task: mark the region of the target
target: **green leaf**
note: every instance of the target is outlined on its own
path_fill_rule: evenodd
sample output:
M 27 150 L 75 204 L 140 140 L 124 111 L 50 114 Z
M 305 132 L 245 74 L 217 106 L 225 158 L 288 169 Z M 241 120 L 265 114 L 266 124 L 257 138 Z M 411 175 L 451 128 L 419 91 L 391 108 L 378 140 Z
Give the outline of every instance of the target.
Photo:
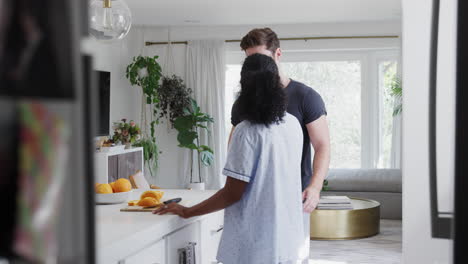
M 198 150 L 198 148 L 196 144 L 192 143 L 191 144 L 185 145 L 183 147 L 195 150 Z
M 186 115 L 191 115 L 191 113 L 189 109 L 188 108 L 184 108 L 183 113 Z
M 203 165 L 208 166 L 212 165 L 212 164 L 214 160 L 214 156 L 212 152 L 208 151 L 203 151 L 201 152 L 200 153 L 200 158 Z
M 214 153 L 212 149 L 209 147 L 205 145 L 201 145 L 199 149 L 201 151 L 207 151 L 213 154 Z
M 150 124 L 150 134 L 151 138 L 155 141 L 155 135 L 154 137 L 155 131 L 155 126 L 156 122 L 154 121 L 153 120 Z
M 189 145 L 194 143 L 193 142 L 197 137 L 198 136 L 196 132 L 192 131 L 180 131 L 177 138 L 181 146 L 187 146 Z
M 196 100 L 195 101 L 192 97 L 191 100 L 191 111 L 192 109 L 191 113 L 197 113 L 197 111 L 199 108 L 197 103 Z
M 214 121 L 214 119 L 209 116 L 205 115 L 201 117 L 197 117 L 196 120 L 197 118 L 197 122 L 204 122 L 213 123 Z
M 193 121 L 191 116 L 180 116 L 182 117 L 178 117 L 174 122 L 174 128 L 180 132 L 183 131 L 191 130 L 194 125 Z

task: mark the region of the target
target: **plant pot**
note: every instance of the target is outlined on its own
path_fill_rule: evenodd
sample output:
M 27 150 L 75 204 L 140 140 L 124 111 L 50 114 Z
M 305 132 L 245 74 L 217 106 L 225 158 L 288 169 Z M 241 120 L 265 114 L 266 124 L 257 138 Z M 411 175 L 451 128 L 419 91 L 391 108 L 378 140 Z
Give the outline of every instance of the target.
M 129 149 L 132 148 L 132 143 L 128 142 L 130 143 L 125 143 L 125 149 Z
M 205 190 L 205 183 L 203 182 L 199 182 L 201 183 L 190 183 L 188 184 L 188 188 L 194 190 Z

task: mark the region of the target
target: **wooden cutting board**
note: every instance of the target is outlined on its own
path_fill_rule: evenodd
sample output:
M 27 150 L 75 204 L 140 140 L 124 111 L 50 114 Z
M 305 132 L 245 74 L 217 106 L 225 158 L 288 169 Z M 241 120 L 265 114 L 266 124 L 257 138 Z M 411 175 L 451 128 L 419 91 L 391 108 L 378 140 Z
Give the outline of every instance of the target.
M 121 212 L 151 212 L 159 207 L 149 208 L 145 208 L 141 206 L 127 206 L 125 207 L 120 209 Z M 191 206 L 191 205 L 190 201 L 182 200 L 179 204 L 184 206 L 186 207 Z

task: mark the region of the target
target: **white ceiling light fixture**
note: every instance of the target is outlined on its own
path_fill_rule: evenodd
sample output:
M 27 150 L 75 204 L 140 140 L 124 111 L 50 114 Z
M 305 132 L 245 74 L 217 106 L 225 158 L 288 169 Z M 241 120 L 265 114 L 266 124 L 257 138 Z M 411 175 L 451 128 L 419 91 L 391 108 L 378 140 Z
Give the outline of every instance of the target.
M 99 41 L 112 41 L 122 39 L 127 35 L 131 27 L 132 22 L 132 18 L 130 10 L 127 4 L 122 0 L 91 0 L 89 8 L 90 22 L 90 34 Z

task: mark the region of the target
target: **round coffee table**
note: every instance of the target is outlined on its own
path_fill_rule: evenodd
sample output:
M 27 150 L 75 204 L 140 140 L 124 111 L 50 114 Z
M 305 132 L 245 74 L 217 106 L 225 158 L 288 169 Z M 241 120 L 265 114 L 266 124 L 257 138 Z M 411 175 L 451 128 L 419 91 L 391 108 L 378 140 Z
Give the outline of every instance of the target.
M 380 225 L 380 203 L 374 200 L 350 197 L 353 209 L 349 210 L 323 210 L 317 209 L 312 212 L 310 216 L 310 238 L 313 240 L 345 240 L 369 237 L 379 233 Z

